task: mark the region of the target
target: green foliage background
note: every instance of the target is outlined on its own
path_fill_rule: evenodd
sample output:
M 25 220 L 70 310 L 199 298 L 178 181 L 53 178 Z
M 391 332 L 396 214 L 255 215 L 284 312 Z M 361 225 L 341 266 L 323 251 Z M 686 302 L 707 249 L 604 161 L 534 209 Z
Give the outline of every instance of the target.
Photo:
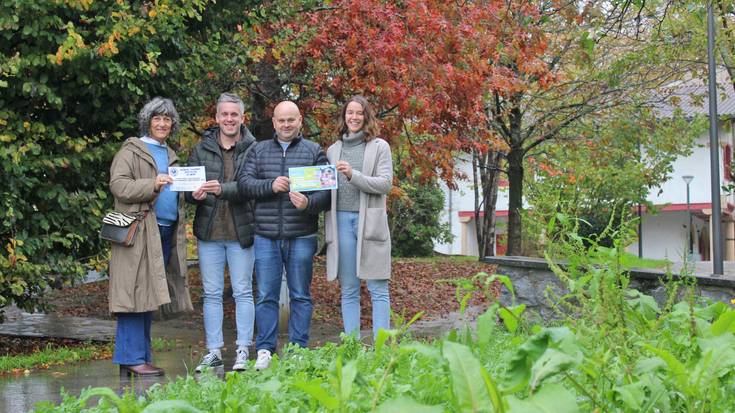
M 639 203 L 650 212 L 655 207 L 647 199 L 649 191 L 670 179 L 675 159 L 691 154 L 696 138 L 706 131 L 706 120 L 702 118 L 687 119 L 680 114 L 668 119 L 659 119 L 652 111 L 623 107 L 603 114 L 588 122 L 581 123 L 567 132 L 569 136 L 563 144 L 550 144 L 532 160 L 535 174 L 527 180 L 525 193 L 530 207 L 526 214 L 528 244 L 542 250 L 548 245 L 545 240 L 552 239 L 559 226 L 547 226 L 559 213 L 582 219 L 577 232 L 584 237 L 601 235 L 612 219 L 618 226 L 628 221 L 635 215 L 635 208 Z M 611 246 L 612 240 L 609 236 L 603 236 L 596 241 L 603 246 Z
M 202 19 L 207 1 L 187 0 L 178 2 L 20 1 L 7 0 L 0 4 L 0 164 L 2 171 L 0 190 L 0 309 L 13 301 L 23 309 L 32 310 L 40 305 L 38 299 L 48 287 L 59 287 L 84 274 L 86 267 L 104 265 L 104 249 L 97 236 L 101 214 L 112 205 L 107 188 L 110 160 L 124 138 L 137 134 L 136 115 L 143 103 L 155 95 L 173 97 L 186 122 L 194 107 L 201 107 L 202 95 L 196 91 L 205 77 L 204 63 L 214 50 L 201 41 L 217 28 Z
M 444 193 L 435 182 L 424 184 L 402 179 L 399 183 L 400 195 L 391 201 L 389 220 L 393 255 L 403 257 L 419 257 L 433 255 L 434 241 L 443 242 L 450 242 L 452 235 L 448 223 L 440 222 L 440 216 L 444 207 Z

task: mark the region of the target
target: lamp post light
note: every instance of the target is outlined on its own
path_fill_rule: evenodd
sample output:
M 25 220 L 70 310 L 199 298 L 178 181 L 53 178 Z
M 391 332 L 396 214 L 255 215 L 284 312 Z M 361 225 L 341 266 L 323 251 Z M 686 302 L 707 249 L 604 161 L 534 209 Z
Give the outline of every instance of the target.
M 688 228 L 688 252 L 689 256 L 688 259 L 691 259 L 693 255 L 692 218 L 690 207 L 690 184 L 694 178 L 693 176 L 689 175 L 683 175 L 682 178 L 686 184 L 686 198 L 688 219 L 689 223 Z

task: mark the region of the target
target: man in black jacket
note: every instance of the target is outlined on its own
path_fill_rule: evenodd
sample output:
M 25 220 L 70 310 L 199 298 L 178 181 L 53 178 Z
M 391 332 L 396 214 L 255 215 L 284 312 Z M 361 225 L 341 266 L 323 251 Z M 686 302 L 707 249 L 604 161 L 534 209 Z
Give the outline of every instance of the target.
M 319 145 L 303 138 L 300 133 L 302 118 L 298 108 L 293 102 L 285 101 L 278 104 L 274 110 L 273 123 L 276 133 L 274 139 L 258 142 L 248 156 L 244 167 L 238 176 L 239 189 L 244 195 L 255 199 L 255 263 L 258 292 L 256 307 L 256 320 L 258 333 L 256 339 L 257 359 L 254 368 L 261 370 L 268 367 L 277 343 L 279 295 L 283 270 L 285 266 L 290 301 L 289 341 L 304 348 L 308 343 L 312 306 L 310 288 L 312 276 L 312 260 L 317 248 L 318 214 L 330 207 L 330 191 L 316 191 L 305 193 L 290 191 L 288 168 L 321 165 L 328 163 L 325 153 Z
M 236 307 L 237 350 L 233 370 L 244 370 L 248 359 L 248 348 L 252 343 L 254 320 L 252 281 L 254 259 L 253 248 L 253 201 L 239 192 L 235 178 L 242 169 L 248 153 L 255 142 L 255 138 L 243 124 L 244 104 L 238 96 L 224 92 L 218 99 L 216 117 L 218 126 L 205 130 L 202 139 L 193 150 L 189 164 L 193 166 L 204 166 L 207 180 L 198 190 L 186 194 L 186 200 L 197 205 L 193 229 L 198 242 L 198 254 L 203 287 L 203 306 L 205 335 L 208 352 L 194 371 L 201 372 L 204 368 L 223 366 L 221 350 L 224 345 L 222 329 L 223 319 L 224 264 L 229 267 L 233 296 Z

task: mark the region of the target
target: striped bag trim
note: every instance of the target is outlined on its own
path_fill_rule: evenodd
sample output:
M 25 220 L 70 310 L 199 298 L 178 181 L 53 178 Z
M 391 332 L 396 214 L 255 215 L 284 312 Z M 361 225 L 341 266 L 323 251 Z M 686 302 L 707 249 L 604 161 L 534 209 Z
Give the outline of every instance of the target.
M 108 212 L 103 218 L 103 223 L 120 227 L 126 227 L 132 224 L 137 218 L 136 216 L 130 215 L 124 213 L 116 212 Z

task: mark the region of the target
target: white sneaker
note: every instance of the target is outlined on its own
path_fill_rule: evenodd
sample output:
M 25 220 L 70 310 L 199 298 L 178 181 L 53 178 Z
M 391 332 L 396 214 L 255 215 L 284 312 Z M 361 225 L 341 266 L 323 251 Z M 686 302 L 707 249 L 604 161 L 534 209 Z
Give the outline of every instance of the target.
M 257 351 L 257 359 L 255 363 L 255 370 L 262 370 L 268 368 L 270 364 L 272 358 L 271 351 L 264 349 L 262 349 Z
M 249 353 L 247 348 L 243 347 L 244 348 L 238 348 L 236 352 L 236 358 L 235 362 L 232 367 L 232 371 L 243 371 L 246 369 Z

